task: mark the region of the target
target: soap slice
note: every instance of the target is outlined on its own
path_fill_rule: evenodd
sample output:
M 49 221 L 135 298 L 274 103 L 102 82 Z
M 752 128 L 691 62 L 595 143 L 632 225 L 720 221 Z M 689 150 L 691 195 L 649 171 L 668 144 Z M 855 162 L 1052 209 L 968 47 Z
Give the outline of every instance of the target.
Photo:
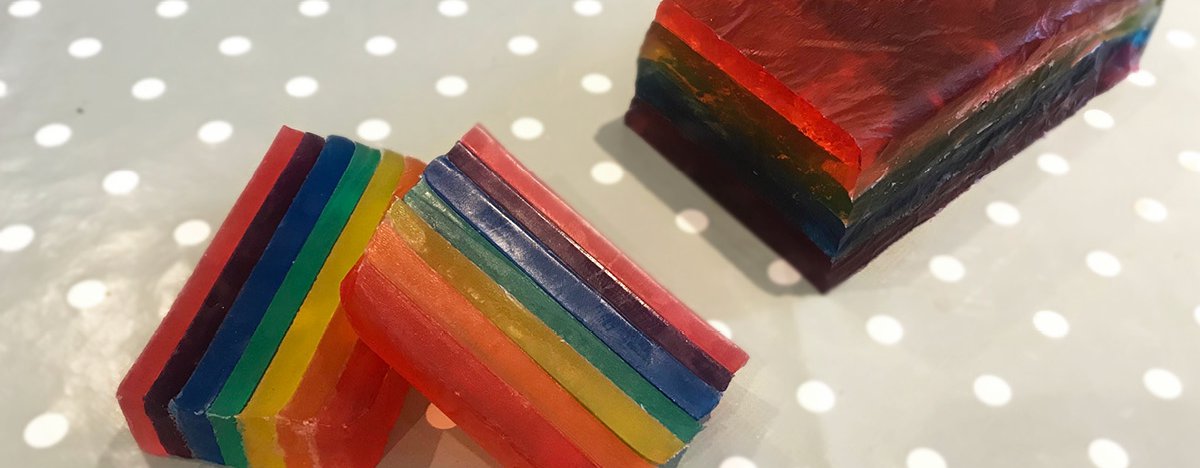
M 405 197 L 405 202 L 427 223 L 557 334 L 563 340 L 583 356 L 618 387 L 684 442 L 690 442 L 702 426 L 650 383 L 543 290 L 531 278 L 449 207 L 422 180 Z
M 643 270 L 537 178 L 481 126 L 476 126 L 462 138 L 461 143 L 559 229 L 565 233 L 606 270 L 694 344 L 718 362 L 729 372 L 736 372 L 748 361 L 748 354 L 708 324 Z
M 424 178 L 435 192 L 512 260 L 519 265 L 561 304 L 627 362 L 694 418 L 700 419 L 708 415 L 719 401 L 720 393 L 693 374 L 676 359 L 642 334 L 593 291 L 584 284 L 535 240 L 497 207 L 463 174 L 443 157 L 429 164 Z
M 559 387 L 567 393 L 562 398 L 574 398 L 586 409 L 580 429 L 600 432 L 600 436 L 577 436 L 576 443 L 590 455 L 597 451 L 618 452 L 613 460 L 627 458 L 630 447 L 644 458 L 658 464 L 665 463 L 683 448 L 683 443 L 654 419 L 587 361 L 414 213 L 405 203 L 397 202 L 388 213 L 394 230 L 421 259 L 474 306 L 478 311 L 455 321 L 446 320 L 446 327 L 454 334 L 460 330 L 474 330 L 479 334 L 470 336 L 487 346 L 479 358 L 487 364 L 498 353 L 525 353 L 533 361 L 521 360 L 522 368 L 540 367 L 543 372 L 532 371 L 536 376 L 512 384 L 527 394 L 541 390 L 543 386 Z M 592 415 L 607 427 L 593 423 Z M 611 437 L 615 434 L 628 448 Z M 503 347 L 493 347 L 485 343 L 498 343 Z M 490 365 L 499 374 L 499 365 Z M 592 444 L 603 441 L 607 444 Z
M 192 454 L 169 412 L 168 404 L 188 380 L 228 311 L 262 254 L 326 143 L 323 138 L 312 134 L 304 134 L 287 164 L 274 183 L 244 232 L 231 231 L 227 238 L 238 237 L 236 247 L 209 288 L 189 289 L 189 295 L 178 298 L 167 318 L 148 347 L 146 365 L 136 364 L 137 381 L 126 379 L 138 393 L 149 384 L 140 402 L 167 454 L 190 458 Z M 252 179 L 252 185 L 246 188 L 251 198 L 240 198 L 234 211 L 240 216 L 251 208 L 248 202 L 259 199 L 265 179 Z M 193 313 L 191 308 L 199 296 L 205 299 Z M 198 271 L 194 275 L 209 276 L 213 270 Z M 218 245 L 214 237 L 214 244 L 224 249 L 225 241 Z M 181 336 L 179 327 L 187 327 Z M 200 264 L 206 264 L 207 256 Z
M 609 272 L 570 238 L 547 220 L 528 202 L 487 167 L 460 142 L 446 155 L 447 159 L 472 180 L 484 193 L 552 253 L 579 278 L 606 301 L 631 324 L 673 356 L 683 365 L 715 389 L 722 391 L 728 387 L 732 374 L 698 348 L 677 329 L 673 327 L 647 305 L 634 295 Z
M 298 258 L 318 223 L 326 227 L 336 226 L 337 232 L 315 232 L 314 242 L 340 233 L 341 223 L 319 223 L 319 219 L 352 160 L 356 144 L 343 138 L 331 137 L 309 176 L 300 190 L 259 262 L 254 268 L 213 339 L 212 343 L 186 384 L 171 402 L 170 409 L 195 457 L 221 464 L 223 459 L 206 415 L 207 409 L 233 368 L 270 303 L 280 289 L 293 263 L 309 261 Z M 327 250 L 316 252 L 323 261 Z M 354 175 L 361 176 L 359 163 Z M 292 292 L 306 294 L 306 290 Z
M 237 417 L 243 440 L 218 437 L 224 455 L 227 445 L 231 454 L 241 452 L 232 444 L 254 446 L 242 448 L 253 466 L 278 466 L 284 463 L 284 453 L 290 453 L 276 432 L 284 419 L 296 422 L 295 428 L 312 428 L 319 424 L 317 412 L 326 400 L 356 339 L 352 334 L 348 341 L 336 338 L 342 330 L 337 327 L 336 311 L 340 302 L 339 287 L 341 280 L 358 259 L 396 193 L 404 193 L 416 182 L 425 166 L 423 162 L 386 151 L 383 158 L 355 211 L 342 233 L 314 285 L 245 408 Z M 324 364 L 321 356 L 332 354 L 342 356 L 333 360 L 334 364 Z M 299 465 L 301 461 L 289 461 L 290 465 Z M 311 402 L 297 404 L 297 400 L 306 400 Z M 306 458 L 305 465 L 315 463 Z M 350 333 L 348 324 L 344 324 L 346 332 Z M 376 390 L 364 387 L 363 392 Z M 270 449 L 255 450 L 258 446 Z
M 480 362 L 395 284 L 376 269 L 371 260 L 365 257 L 342 283 L 343 304 L 351 321 L 363 340 L 392 367 L 504 466 L 519 467 L 580 467 L 595 466 L 566 438 L 540 415 L 525 396 L 515 390 Z M 511 433 L 507 428 L 521 428 Z
M 278 350 L 283 351 L 285 356 L 291 350 L 280 350 L 281 342 L 296 322 L 302 305 L 308 296 L 321 293 L 318 282 L 330 264 L 348 229 L 353 227 L 350 223 L 368 197 L 381 195 L 368 193 L 369 184 L 376 181 L 381 158 L 379 151 L 359 146 L 355 156 L 322 214 L 318 223 L 267 309 L 228 378 L 206 412 L 226 464 L 232 466 L 242 466 L 246 464 L 235 417 L 243 409 Z M 345 274 L 338 277 L 324 279 L 326 292 L 335 288 L 332 284 Z M 382 197 L 388 199 L 395 181 L 393 176 L 391 187 L 384 187 Z M 365 222 L 375 220 L 370 215 Z

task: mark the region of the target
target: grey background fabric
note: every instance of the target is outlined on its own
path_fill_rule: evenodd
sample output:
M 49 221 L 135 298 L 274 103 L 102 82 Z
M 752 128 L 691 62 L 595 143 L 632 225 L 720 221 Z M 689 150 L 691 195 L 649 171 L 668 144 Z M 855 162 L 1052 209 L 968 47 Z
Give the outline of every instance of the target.
M 483 122 L 542 178 L 654 275 L 751 353 L 752 360 L 679 465 L 708 467 L 1200 467 L 1200 287 L 1200 3 L 1171 0 L 1140 74 L 1107 94 L 895 245 L 859 275 L 827 296 L 816 293 L 750 234 L 619 123 L 633 90 L 635 56 L 656 5 L 652 0 L 482 0 L 336 1 L 322 14 L 321 2 L 215 0 L 180 3 L 6 0 L 0 21 L 0 388 L 0 464 L 8 466 L 190 466 L 192 462 L 147 458 L 136 449 L 112 397 L 115 387 L 168 307 L 281 123 L 317 133 L 342 133 L 427 159 L 442 153 L 474 122 Z M 466 466 L 482 463 L 480 452 L 460 431 L 433 428 L 424 399 L 412 394 L 384 466 Z M 251 47 L 240 52 L 229 36 L 245 36 Z

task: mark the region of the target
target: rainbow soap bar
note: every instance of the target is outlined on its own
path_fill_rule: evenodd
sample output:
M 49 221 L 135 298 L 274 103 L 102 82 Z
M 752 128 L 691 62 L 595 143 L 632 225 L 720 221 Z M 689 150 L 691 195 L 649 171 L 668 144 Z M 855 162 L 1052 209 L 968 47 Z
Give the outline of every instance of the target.
M 844 280 L 917 225 L 928 219 L 974 182 L 1004 162 L 1134 70 L 1162 6 L 1162 0 L 1018 0 L 945 2 L 941 3 L 852 0 L 838 2 L 691 0 L 664 0 L 640 52 L 636 95 L 626 122 L 800 270 L 817 288 L 828 289 Z
M 746 361 L 745 353 L 700 320 L 618 251 L 523 168 L 482 129 L 474 129 L 447 156 L 435 159 L 426 169 L 420 182 L 389 210 L 357 267 L 342 284 L 343 306 L 359 337 L 505 466 L 646 466 L 667 463 L 697 434 L 734 374 Z M 583 227 L 560 228 L 574 220 Z
M 136 440 L 147 453 L 194 458 L 236 466 L 284 466 L 287 457 L 298 466 L 371 466 L 382 457 L 386 439 L 403 403 L 408 384 L 359 342 L 340 311 L 340 283 L 360 255 L 394 196 L 412 187 L 424 164 L 389 152 L 381 152 L 336 136 L 326 139 L 284 128 L 153 338 L 122 382 L 117 396 Z M 306 406 L 304 431 L 296 437 L 276 431 L 292 401 Z

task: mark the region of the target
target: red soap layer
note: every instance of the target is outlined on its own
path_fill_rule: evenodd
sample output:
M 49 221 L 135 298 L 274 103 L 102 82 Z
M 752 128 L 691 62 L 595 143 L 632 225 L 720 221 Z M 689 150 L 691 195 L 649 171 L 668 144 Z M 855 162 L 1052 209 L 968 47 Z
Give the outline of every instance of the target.
M 865 170 L 904 155 L 906 147 L 921 147 L 924 138 L 937 134 L 943 125 L 935 121 L 958 121 L 955 116 L 973 109 L 1045 62 L 1057 49 L 1115 26 L 1131 11 L 1155 0 L 968 0 L 949 2 L 911 2 L 888 0 L 800 1 L 792 0 L 666 0 L 660 7 L 657 20 L 845 163 Z M 867 183 L 877 179 L 878 174 L 870 172 Z
M 160 456 L 167 455 L 145 410 L 144 397 L 188 328 L 219 275 L 282 171 L 299 145 L 304 133 L 284 126 L 279 132 L 264 158 L 214 236 L 212 241 L 161 323 L 119 386 L 116 397 L 136 442 L 143 451 Z
M 569 466 L 594 466 L 579 450 L 541 416 L 528 400 L 481 363 L 432 320 L 404 293 L 368 261 L 364 260 L 344 279 L 342 287 L 343 306 L 361 338 L 401 375 L 503 465 L 516 467 Z
M 559 229 L 570 237 L 618 280 L 694 344 L 732 374 L 748 361 L 748 355 L 734 343 L 714 329 L 656 281 L 593 227 L 526 168 L 481 126 L 476 126 L 462 138 L 461 143 L 465 146 Z

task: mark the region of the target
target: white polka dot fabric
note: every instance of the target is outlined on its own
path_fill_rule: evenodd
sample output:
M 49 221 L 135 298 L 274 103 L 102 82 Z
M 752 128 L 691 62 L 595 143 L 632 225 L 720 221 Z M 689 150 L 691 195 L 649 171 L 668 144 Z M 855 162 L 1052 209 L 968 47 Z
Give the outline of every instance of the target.
M 116 385 L 174 298 L 281 123 L 322 134 L 339 133 L 430 160 L 476 122 L 483 122 L 536 173 L 655 276 L 753 356 L 679 466 L 716 467 L 1194 467 L 1200 399 L 1200 250 L 1200 92 L 1200 3 L 1170 0 L 1142 70 L 983 181 L 831 294 L 822 295 L 620 123 L 632 93 L 637 51 L 657 3 L 652 0 L 187 1 L 179 0 L 115 2 L 0 0 L 0 201 L 0 381 L 0 454 L 27 467 L 193 466 L 189 462 L 146 459 L 130 439 L 113 397 Z M 411 394 L 383 466 L 480 466 L 482 452 L 436 408 Z

